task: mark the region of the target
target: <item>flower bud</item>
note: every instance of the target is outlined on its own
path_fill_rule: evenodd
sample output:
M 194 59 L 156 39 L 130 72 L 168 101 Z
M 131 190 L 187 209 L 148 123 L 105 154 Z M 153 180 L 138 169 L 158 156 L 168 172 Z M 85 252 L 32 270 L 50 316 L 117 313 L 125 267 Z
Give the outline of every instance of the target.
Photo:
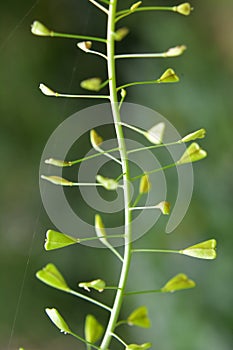
M 66 186 L 73 186 L 74 184 L 74 183 L 64 178 L 57 176 L 49 176 L 41 175 L 41 178 L 50 182 L 57 185 Z
M 183 15 L 188 16 L 191 12 L 193 9 L 190 4 L 191 3 L 185 2 L 187 3 L 183 3 L 177 6 L 175 6 L 173 7 L 173 11 L 177 12 Z
M 207 156 L 207 152 L 201 149 L 199 145 L 196 143 L 192 143 L 186 150 L 182 156 L 179 161 L 176 162 L 177 165 L 194 162 L 202 159 L 206 157 Z
M 104 245 L 108 244 L 106 237 L 107 236 L 106 233 L 105 229 L 101 216 L 98 214 L 96 214 L 95 217 L 95 229 L 97 237 L 99 237 L 100 240 Z
M 139 191 L 140 194 L 144 194 L 149 192 L 151 187 L 151 184 L 149 180 L 149 176 L 145 174 L 141 177 L 139 189 Z
M 179 46 L 178 46 L 171 48 L 166 52 L 164 56 L 167 57 L 175 57 L 180 55 L 186 50 L 186 46 L 185 45 L 181 45 Z
M 58 94 L 48 87 L 42 83 L 39 85 L 39 88 L 44 95 L 49 96 L 55 96 L 55 98 Z
M 194 132 L 187 135 L 181 139 L 181 142 L 187 142 L 192 141 L 197 139 L 201 139 L 205 137 L 206 133 L 206 131 L 203 127 L 202 129 L 200 129 Z
M 130 7 L 130 11 L 132 11 L 132 12 L 136 10 L 142 3 L 142 1 L 139 1 L 135 3 Z
M 72 162 L 68 161 L 65 161 L 52 158 L 47 159 L 45 160 L 45 164 L 47 164 L 59 167 L 67 167 L 72 166 Z
M 129 31 L 130 30 L 126 27 L 121 27 L 123 28 L 119 28 L 115 33 L 115 40 L 117 41 L 121 41 L 128 35 Z
M 100 184 L 102 184 L 105 189 L 110 190 L 116 190 L 118 187 L 118 183 L 113 179 L 108 178 L 101 176 L 103 175 L 98 175 L 97 174 L 96 179 Z
M 96 91 L 96 92 L 100 91 L 101 87 L 102 80 L 101 79 L 97 77 L 98 78 L 93 78 L 87 79 L 81 82 L 80 85 L 82 88 L 90 91 Z
M 34 21 L 31 26 L 31 30 L 32 34 L 39 36 L 52 36 L 52 31 L 48 29 L 45 25 L 38 21 Z
M 101 144 L 102 144 L 103 140 L 104 139 L 100 136 L 98 134 L 93 128 L 90 132 L 90 140 L 91 144 L 94 149 L 98 149 Z
M 45 310 L 48 316 L 55 325 L 56 327 L 60 329 L 60 331 L 65 333 L 66 334 L 70 334 L 71 332 L 71 331 L 67 324 L 58 311 L 54 308 L 51 309 L 47 308 Z
M 79 42 L 77 45 L 80 49 L 87 53 L 88 53 L 92 46 L 92 42 L 90 41 L 82 41 L 84 42 Z
M 170 203 L 166 201 L 164 201 L 160 202 L 157 206 L 156 204 L 156 208 L 160 209 L 163 215 L 169 215 L 170 213 Z
M 127 92 L 125 89 L 121 89 L 120 93 L 123 100 L 126 96 L 127 94 Z
M 179 81 L 179 77 L 178 77 L 173 69 L 170 68 L 166 70 L 157 81 L 159 83 L 172 83 L 177 82 Z

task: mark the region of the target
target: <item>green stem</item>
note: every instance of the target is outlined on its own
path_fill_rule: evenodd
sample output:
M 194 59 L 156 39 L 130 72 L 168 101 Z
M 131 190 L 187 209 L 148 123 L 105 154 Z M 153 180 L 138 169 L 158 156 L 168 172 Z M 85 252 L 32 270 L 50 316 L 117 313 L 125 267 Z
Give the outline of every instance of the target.
M 134 54 L 123 54 L 115 55 L 115 59 L 124 59 L 141 58 L 163 58 L 167 57 L 165 52 L 161 53 L 150 53 L 140 54 L 142 53 Z
M 119 148 L 112 148 L 114 149 L 106 150 L 107 151 L 102 150 L 102 151 L 96 154 L 89 156 L 73 161 L 69 161 L 67 166 L 71 166 L 87 160 L 94 159 L 92 158 L 98 157 L 102 155 L 105 155 L 107 153 L 114 152 L 119 150 Z
M 174 8 L 172 7 L 165 7 L 153 6 L 150 6 L 146 7 L 140 7 L 134 10 L 135 11 L 130 11 L 129 9 L 120 11 L 116 13 L 117 19 L 116 17 L 115 23 L 116 23 L 120 20 L 127 16 L 128 16 L 137 12 L 150 11 L 174 11 Z
M 164 292 L 160 289 L 156 290 L 150 290 L 138 291 L 134 291 L 125 293 L 125 296 L 136 295 L 143 294 L 156 293 L 160 293 Z
M 114 333 L 110 334 L 122 344 L 126 347 L 127 345 L 119 336 Z
M 109 6 L 109 12 L 107 30 L 107 46 L 108 68 L 108 73 L 111 107 L 114 121 L 122 165 L 123 181 L 124 201 L 125 223 L 125 236 L 124 255 L 121 273 L 115 298 L 110 316 L 106 330 L 100 346 L 102 350 L 108 350 L 112 337 L 119 315 L 123 300 L 131 259 L 131 236 L 132 234 L 130 204 L 130 185 L 129 181 L 130 177 L 126 146 L 122 127 L 120 124 L 121 120 L 117 95 L 115 63 L 115 40 L 114 36 L 115 28 L 115 23 L 117 0 L 112 0 Z
M 102 11 L 108 15 L 108 10 L 97 2 L 98 1 L 93 0 L 89 0 L 90 2 Z
M 150 81 L 146 81 L 136 82 L 128 83 L 124 85 L 117 87 L 117 91 L 118 91 L 125 88 L 138 85 L 146 85 L 153 84 L 157 84 L 160 82 L 157 80 L 152 80 Z
M 93 347 L 94 349 L 101 350 L 101 348 L 89 342 L 88 342 L 83 338 L 72 332 L 69 334 L 71 335 L 80 341 L 86 344 L 87 345 L 87 349 L 91 349 Z
M 150 149 L 154 149 L 162 147 L 167 147 L 180 144 L 180 141 L 175 141 L 170 143 L 164 144 L 163 143 L 161 144 L 151 146 L 143 147 L 131 150 L 130 150 L 127 152 L 128 154 L 142 151 Z
M 80 298 L 92 303 L 110 312 L 113 310 L 108 306 L 98 301 L 83 294 L 77 292 L 73 290 L 69 290 L 69 293 Z
M 133 248 L 132 253 L 171 253 L 180 254 L 180 251 L 176 250 L 170 250 L 154 249 L 134 249 Z
M 66 38 L 71 39 L 79 39 L 87 41 L 95 41 L 99 42 L 106 43 L 106 39 L 97 37 L 87 36 L 72 34 L 64 33 L 60 33 L 52 31 L 50 35 L 52 37 Z
M 148 171 L 137 176 L 131 179 L 133 181 L 137 180 L 138 179 L 139 179 L 146 174 L 148 175 L 154 173 L 168 169 L 173 167 L 177 165 L 176 163 L 172 163 L 174 164 L 170 164 L 166 166 L 159 168 L 149 171 Z

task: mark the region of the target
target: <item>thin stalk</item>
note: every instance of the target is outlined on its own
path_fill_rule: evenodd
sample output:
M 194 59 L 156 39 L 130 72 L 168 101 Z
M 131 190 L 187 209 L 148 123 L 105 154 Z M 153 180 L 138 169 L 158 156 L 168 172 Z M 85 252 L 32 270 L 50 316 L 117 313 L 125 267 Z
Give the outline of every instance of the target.
M 126 347 L 127 347 L 127 345 L 119 336 L 114 333 L 110 334 L 122 344 Z
M 75 296 L 85 300 L 92 303 L 93 304 L 94 304 L 110 312 L 112 311 L 111 307 L 108 306 L 100 302 L 85 295 L 77 292 L 73 290 L 69 290 L 69 293 Z
M 148 171 L 137 176 L 131 179 L 133 181 L 137 180 L 138 179 L 139 179 L 146 174 L 148 175 L 154 173 L 168 169 L 173 167 L 177 165 L 176 163 L 172 163 L 174 164 L 170 164 L 166 166 L 159 168 L 149 171 Z
M 150 6 L 146 7 L 140 7 L 132 11 L 128 10 L 130 9 L 124 10 L 117 12 L 116 17 L 117 15 L 115 22 L 116 23 L 120 20 L 127 16 L 128 16 L 137 12 L 150 11 L 174 11 L 174 8 L 172 7 L 165 7 L 153 6 Z
M 130 205 L 130 185 L 129 181 L 130 177 L 126 146 L 122 127 L 120 124 L 121 120 L 117 95 L 115 61 L 115 41 L 114 37 L 115 29 L 115 21 L 117 4 L 117 0 L 112 0 L 109 6 L 109 12 L 107 28 L 107 46 L 108 68 L 108 73 L 110 97 L 111 106 L 118 144 L 120 150 L 120 154 L 122 165 L 123 181 L 124 201 L 125 223 L 125 235 L 124 256 L 118 287 L 110 316 L 106 330 L 100 346 L 102 350 L 107 350 L 111 341 L 123 301 L 130 264 L 131 258 L 131 238 L 132 233 Z
M 53 37 L 65 38 L 72 39 L 79 39 L 87 41 L 95 41 L 99 42 L 106 43 L 106 39 L 97 37 L 90 36 L 86 36 L 73 34 L 64 33 L 60 33 L 52 31 L 51 32 L 50 36 Z
M 69 334 L 71 335 L 80 341 L 86 344 L 87 345 L 87 349 L 89 349 L 93 348 L 99 350 L 101 350 L 101 348 L 89 342 L 88 342 L 83 338 L 72 332 Z
M 85 53 L 93 54 L 101 57 L 105 59 L 106 60 L 107 60 L 107 56 L 104 54 L 100 52 L 92 50 L 89 50 Z
M 162 147 L 166 147 L 180 144 L 180 141 L 175 141 L 170 143 L 164 144 L 163 143 L 161 144 L 151 146 L 143 147 L 131 150 L 128 151 L 127 154 L 134 153 L 150 149 L 154 149 Z
M 167 57 L 166 52 L 162 52 L 164 53 L 152 53 L 138 54 L 140 53 L 132 54 L 123 54 L 115 55 L 115 59 L 122 59 L 141 58 L 165 58 Z
M 123 235 L 118 235 L 102 236 L 98 237 L 96 236 L 94 237 L 80 238 L 77 240 L 77 243 L 80 243 L 88 241 L 96 240 L 100 240 L 101 238 L 108 239 L 118 238 L 122 238 L 126 237 L 122 234 Z
M 120 160 L 119 160 L 115 157 L 108 153 L 105 153 L 104 155 L 109 158 L 116 162 L 117 163 L 121 165 L 122 164 Z M 94 148 L 101 153 L 103 153 L 103 149 L 98 146 L 99 147 Z
M 138 291 L 134 291 L 125 293 L 125 296 L 136 295 L 143 294 L 158 293 L 162 293 L 164 292 L 160 289 L 156 289 L 158 290 L 150 290 Z
M 98 157 L 102 155 L 105 155 L 107 153 L 114 152 L 119 150 L 119 148 L 112 148 L 114 149 L 107 150 L 103 150 L 100 152 L 83 158 L 76 160 L 72 161 L 68 161 L 67 167 L 70 166 L 72 166 L 81 162 L 92 159 L 96 157 Z M 49 160 L 47 160 L 48 165 L 49 164 Z
M 124 85 L 117 87 L 117 91 L 122 90 L 120 89 L 124 89 L 128 87 L 139 85 L 146 85 L 153 84 L 157 84 L 161 83 L 157 80 L 152 80 L 150 81 L 144 81 L 136 82 L 128 83 Z
M 132 253 L 171 253 L 180 254 L 180 251 L 176 250 L 170 250 L 154 249 L 134 249 L 133 248 Z
M 107 95 L 84 95 L 80 94 L 80 95 L 67 94 L 55 93 L 55 95 L 53 96 L 57 97 L 74 98 L 85 98 L 90 99 L 88 98 L 104 99 L 109 99 L 109 96 Z
M 94 0 L 89 0 L 90 2 L 102 11 L 108 15 L 108 10 L 103 6 L 96 1 Z

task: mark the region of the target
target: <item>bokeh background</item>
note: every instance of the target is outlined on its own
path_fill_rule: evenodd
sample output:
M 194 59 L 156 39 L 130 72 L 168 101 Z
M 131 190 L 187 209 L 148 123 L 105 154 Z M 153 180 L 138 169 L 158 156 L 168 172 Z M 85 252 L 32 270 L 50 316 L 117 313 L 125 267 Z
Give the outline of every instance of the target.
M 122 318 L 139 305 L 148 306 L 153 328 L 144 330 L 122 327 L 121 334 L 134 342 L 153 341 L 153 348 L 180 350 L 231 350 L 233 345 L 232 340 L 233 319 L 232 314 L 232 222 L 233 187 L 232 182 L 232 123 L 233 39 L 233 0 L 211 0 L 193 1 L 194 11 L 188 18 L 172 13 L 151 13 L 137 14 L 121 22 L 130 28 L 130 34 L 118 47 L 118 52 L 159 52 L 179 44 L 187 44 L 188 50 L 184 55 L 175 59 L 121 61 L 118 65 L 119 82 L 157 78 L 167 66 L 172 66 L 181 77 L 181 83 L 174 85 L 136 87 L 129 90 L 127 101 L 141 104 L 157 110 L 173 123 L 182 135 L 201 127 L 207 128 L 208 137 L 200 143 L 210 153 L 206 160 L 195 165 L 195 186 L 192 203 L 184 220 L 172 235 L 164 234 L 166 219 L 162 218 L 157 226 L 135 245 L 178 248 L 214 237 L 218 240 L 218 259 L 211 262 L 176 256 L 150 255 L 136 257 L 130 273 L 129 286 L 146 289 L 159 287 L 177 272 L 184 272 L 197 282 L 197 287 L 193 290 L 170 295 L 152 295 L 132 297 L 125 305 Z M 106 314 L 86 303 L 41 284 L 34 276 L 36 271 L 49 262 L 56 263 L 74 289 L 77 282 L 102 276 L 111 283 L 118 278 L 119 266 L 107 251 L 80 246 L 47 253 L 43 251 L 44 231 L 52 226 L 41 204 L 38 183 L 38 172 L 40 159 L 44 146 L 52 131 L 67 117 L 75 112 L 93 104 L 93 101 L 47 98 L 39 92 L 38 83 L 44 82 L 60 91 L 76 93 L 83 93 L 78 83 L 85 78 L 98 75 L 104 79 L 106 75 L 106 68 L 103 60 L 83 53 L 77 49 L 75 40 L 40 38 L 31 35 L 30 26 L 33 20 L 38 19 L 55 29 L 66 32 L 105 36 L 105 17 L 86 0 L 13 1 L 0 3 L 0 108 L 1 120 L 0 133 L 1 185 L 0 236 L 0 349 L 11 350 L 24 346 L 26 350 L 57 349 L 84 349 L 83 345 L 78 343 L 70 337 L 61 335 L 48 319 L 43 310 L 48 306 L 57 307 L 73 327 L 81 334 L 83 321 L 86 314 L 92 312 L 104 324 Z M 175 5 L 176 1 L 160 0 L 145 0 L 144 5 Z M 118 1 L 121 8 L 131 5 L 132 1 Z M 110 303 L 112 294 L 97 296 Z M 122 347 L 114 343 L 114 350 Z M 100 44 L 96 48 L 104 49 Z

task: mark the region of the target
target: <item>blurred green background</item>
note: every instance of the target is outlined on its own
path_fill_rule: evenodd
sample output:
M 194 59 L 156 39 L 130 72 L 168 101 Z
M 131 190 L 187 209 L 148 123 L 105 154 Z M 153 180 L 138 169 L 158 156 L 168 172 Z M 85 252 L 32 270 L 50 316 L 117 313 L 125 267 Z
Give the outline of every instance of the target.
M 152 13 L 136 14 L 120 23 L 130 28 L 130 34 L 123 42 L 118 44 L 118 52 L 160 52 L 179 44 L 187 44 L 188 50 L 184 55 L 176 59 L 164 60 L 126 60 L 118 63 L 119 83 L 157 78 L 168 66 L 173 67 L 181 77 L 181 83 L 174 85 L 136 87 L 129 90 L 127 101 L 141 104 L 156 110 L 173 123 L 182 135 L 202 127 L 207 128 L 208 136 L 201 143 L 210 156 L 204 161 L 194 165 L 195 185 L 192 203 L 184 220 L 172 235 L 164 235 L 165 219 L 161 219 L 158 225 L 135 245 L 178 248 L 214 237 L 218 240 L 218 259 L 211 262 L 182 257 L 157 255 L 137 256 L 131 269 L 129 285 L 134 289 L 140 279 L 144 289 L 159 287 L 177 272 L 184 272 L 197 282 L 197 287 L 193 290 L 170 295 L 152 295 L 132 297 L 125 305 L 122 318 L 139 305 L 147 305 L 152 322 L 152 328 L 147 330 L 121 328 L 122 335 L 134 342 L 153 341 L 153 349 L 168 350 L 229 350 L 233 348 L 232 337 L 233 322 L 232 313 L 232 207 L 233 201 L 232 168 L 233 52 L 233 0 L 210 0 L 192 1 L 195 11 L 188 18 L 172 13 Z M 12 350 L 24 345 L 26 350 L 57 349 L 83 349 L 83 346 L 70 337 L 61 335 L 49 321 L 43 310 L 48 306 L 57 307 L 75 330 L 82 334 L 82 325 L 86 314 L 92 311 L 104 324 L 106 314 L 84 302 L 47 287 L 35 279 L 34 273 L 48 262 L 56 263 L 71 286 L 75 288 L 77 281 L 88 280 L 100 276 L 113 284 L 119 273 L 119 266 L 108 252 L 80 246 L 48 253 L 43 251 L 44 231 L 54 226 L 48 219 L 41 203 L 38 184 L 38 172 L 40 159 L 45 143 L 54 129 L 66 118 L 75 112 L 93 104 L 94 101 L 45 98 L 37 87 L 41 81 L 60 91 L 76 93 L 83 92 L 79 86 L 80 80 L 97 75 L 105 79 L 106 70 L 103 60 L 83 53 L 77 49 L 75 40 L 69 40 L 34 37 L 30 32 L 30 24 L 37 19 L 60 31 L 105 36 L 105 17 L 86 0 L 40 0 L 36 2 L 25 0 L 0 3 L 0 111 L 1 115 L 0 142 L 1 173 L 0 270 L 0 350 Z M 145 0 L 143 5 L 176 5 L 176 1 L 160 0 Z M 121 8 L 131 5 L 132 1 L 118 1 Z M 112 293 L 106 293 L 106 303 L 111 301 Z M 114 349 L 121 348 L 114 342 Z

